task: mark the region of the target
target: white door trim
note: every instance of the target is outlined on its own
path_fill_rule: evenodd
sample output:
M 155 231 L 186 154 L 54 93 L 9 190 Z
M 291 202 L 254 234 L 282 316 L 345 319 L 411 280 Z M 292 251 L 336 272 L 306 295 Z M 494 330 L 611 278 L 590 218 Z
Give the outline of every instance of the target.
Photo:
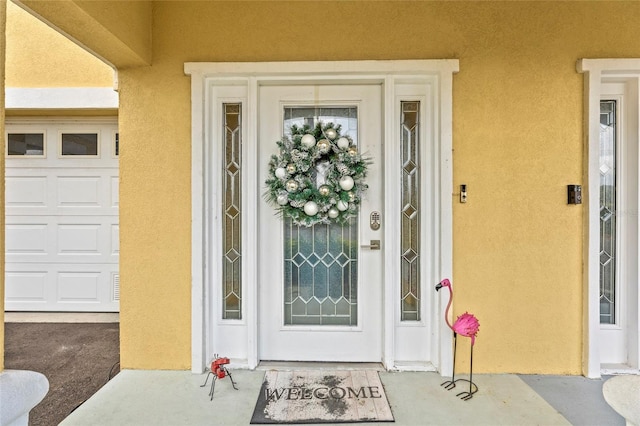
M 395 108 L 396 95 L 395 88 L 399 85 L 423 85 L 433 99 L 429 112 L 434 128 L 430 130 L 434 148 L 431 177 L 436 195 L 436 203 L 431 210 L 433 243 L 428 247 L 436 249 L 432 269 L 425 277 L 426 281 L 452 276 L 452 80 L 459 67 L 457 60 L 411 60 L 405 61 L 223 63 L 185 63 L 185 73 L 191 76 L 192 114 L 192 372 L 201 373 L 215 350 L 211 337 L 214 324 L 218 333 L 227 335 L 223 328 L 229 326 L 229 333 L 244 341 L 245 353 L 233 360 L 239 366 L 255 368 L 258 362 L 257 343 L 258 336 L 257 311 L 256 267 L 246 262 L 243 272 L 245 287 L 243 301 L 244 319 L 221 326 L 216 315 L 218 308 L 213 271 L 218 270 L 217 260 L 216 243 L 218 237 L 216 212 L 210 207 L 220 194 L 218 188 L 211 184 L 219 167 L 210 161 L 211 127 L 217 111 L 212 111 L 211 99 L 241 97 L 245 106 L 243 158 L 246 181 L 260 187 L 258 180 L 256 150 L 244 148 L 258 144 L 254 128 L 245 124 L 258 122 L 258 85 L 282 82 L 348 82 L 377 81 L 384 85 L 384 154 L 387 161 L 396 161 L 398 154 L 390 142 L 398 135 L 393 118 L 399 114 Z M 443 310 L 439 299 L 430 296 L 432 317 L 424 319 L 432 330 L 423 337 L 435 339 L 431 348 L 432 366 L 446 376 L 452 372 L 452 334 L 441 319 Z M 255 195 L 244 191 L 242 200 L 247 214 L 243 215 L 243 247 L 248 251 L 242 254 L 248 259 L 257 257 L 257 214 L 250 209 L 257 201 Z M 385 282 L 396 282 L 399 258 L 390 254 L 401 252 L 391 243 L 398 234 L 394 227 L 387 226 L 384 237 L 387 245 L 385 264 Z M 383 362 L 388 369 L 403 368 L 395 365 L 396 320 L 386 320 L 384 327 Z M 385 288 L 384 315 L 388 318 L 397 318 L 397 308 L 394 303 L 396 287 L 388 284 Z M 388 195 L 384 200 L 388 223 L 399 223 L 399 202 Z M 398 180 L 388 174 L 385 180 L 385 194 L 396 194 Z M 232 94 L 224 93 L 221 87 L 237 88 Z M 433 287 L 424 285 L 424 291 L 431 291 Z M 417 370 L 421 366 L 406 366 Z
M 585 146 L 585 155 L 584 180 L 586 189 L 584 199 L 586 205 L 584 217 L 583 274 L 584 279 L 583 294 L 583 375 L 592 378 L 601 377 L 600 347 L 599 334 L 600 329 L 599 286 L 599 187 L 600 183 L 599 168 L 599 140 L 600 136 L 599 119 L 603 80 L 608 79 L 622 80 L 627 79 L 640 79 L 640 59 L 580 59 L 577 64 L 577 72 L 585 74 L 584 85 L 585 118 L 584 122 Z M 637 314 L 640 301 L 638 295 L 637 286 L 640 276 L 629 277 L 630 281 L 636 283 L 636 292 L 628 302 L 635 304 L 635 320 L 629 325 L 628 334 L 630 338 L 628 343 L 629 363 L 637 371 L 640 360 L 640 345 L 637 331 L 640 326 L 640 318 Z

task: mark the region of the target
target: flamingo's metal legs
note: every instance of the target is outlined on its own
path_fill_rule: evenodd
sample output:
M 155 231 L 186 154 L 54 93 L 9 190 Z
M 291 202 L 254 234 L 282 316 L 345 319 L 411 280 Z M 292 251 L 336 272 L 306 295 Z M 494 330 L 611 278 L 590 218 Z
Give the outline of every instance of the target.
M 457 337 L 457 333 L 454 332 L 454 362 L 452 379 L 450 381 L 446 381 L 441 384 L 446 390 L 451 390 L 455 388 L 457 382 L 469 382 L 469 391 L 460 392 L 456 396 L 465 401 L 470 400 L 473 396 L 478 390 L 477 385 L 472 381 L 473 375 L 473 345 L 471 345 L 470 371 L 470 375 L 469 379 L 455 379 L 455 367 L 456 357 Z

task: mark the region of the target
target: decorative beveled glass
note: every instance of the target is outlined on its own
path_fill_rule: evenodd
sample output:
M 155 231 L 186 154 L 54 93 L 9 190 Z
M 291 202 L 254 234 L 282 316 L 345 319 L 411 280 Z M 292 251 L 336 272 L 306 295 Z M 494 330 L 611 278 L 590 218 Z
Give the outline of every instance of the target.
M 401 199 L 402 210 L 401 217 L 401 321 L 420 321 L 420 315 L 420 195 L 419 191 L 420 173 L 420 127 L 419 129 L 420 103 L 404 101 L 401 104 L 401 164 L 402 168 Z
M 241 204 L 242 172 L 241 149 L 242 145 L 241 118 L 241 104 L 223 104 L 224 133 L 223 196 L 223 247 L 222 272 L 223 278 L 222 283 L 223 287 L 222 314 L 223 319 L 242 319 L 242 282 L 241 269 L 242 265 L 241 228 Z
M 330 224 L 317 224 L 311 227 L 295 226 L 289 218 L 284 221 L 284 325 L 356 326 L 358 322 L 358 218 L 352 218 L 349 223 L 344 225 Z M 357 145 L 357 108 L 348 106 L 330 107 L 307 106 L 303 107 L 291 106 L 284 109 L 284 134 L 289 137 L 291 125 L 314 127 L 318 121 L 325 123 L 332 122 L 337 125 L 341 125 L 341 134 L 350 136 Z
M 616 324 L 616 246 L 617 242 L 616 233 L 616 106 L 616 100 L 602 100 L 600 104 L 600 147 L 599 160 L 600 182 L 600 287 L 600 324 Z

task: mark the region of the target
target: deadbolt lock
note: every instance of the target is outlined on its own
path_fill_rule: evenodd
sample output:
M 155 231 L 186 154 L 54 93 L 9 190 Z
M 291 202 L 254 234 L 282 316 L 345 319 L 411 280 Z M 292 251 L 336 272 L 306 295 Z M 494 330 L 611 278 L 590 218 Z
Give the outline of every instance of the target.
M 376 211 L 372 211 L 370 215 L 370 228 L 373 230 L 379 230 L 381 226 L 381 217 L 380 212 Z

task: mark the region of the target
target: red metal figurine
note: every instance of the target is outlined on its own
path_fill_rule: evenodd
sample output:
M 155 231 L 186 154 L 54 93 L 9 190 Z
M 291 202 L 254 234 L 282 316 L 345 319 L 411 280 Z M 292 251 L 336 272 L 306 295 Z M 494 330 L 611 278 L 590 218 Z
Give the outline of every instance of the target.
M 209 375 L 213 374 L 213 377 L 211 387 L 209 394 L 212 401 L 215 387 L 216 379 L 222 379 L 227 376 L 230 378 L 232 385 L 235 390 L 238 390 L 230 372 L 225 366 L 230 363 L 229 357 L 218 357 L 218 354 L 214 354 L 214 359 L 211 364 L 211 369 L 208 373 L 204 384 L 200 386 L 202 387 L 206 386 L 209 376 Z

